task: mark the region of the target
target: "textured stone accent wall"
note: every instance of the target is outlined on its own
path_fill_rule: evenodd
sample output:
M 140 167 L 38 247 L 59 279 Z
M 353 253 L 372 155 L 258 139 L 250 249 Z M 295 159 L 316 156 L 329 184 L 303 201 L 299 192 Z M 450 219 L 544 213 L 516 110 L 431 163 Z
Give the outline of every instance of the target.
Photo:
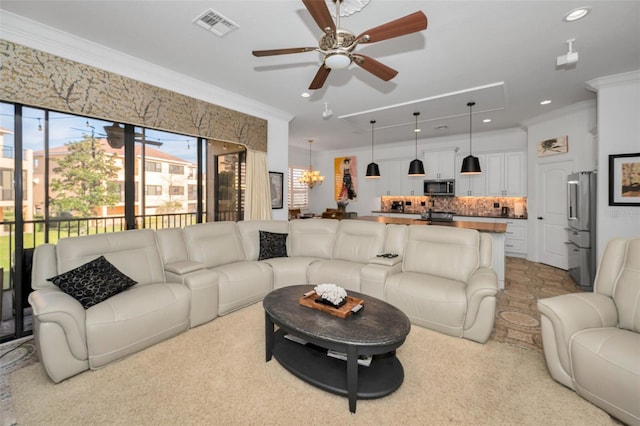
M 113 73 L 0 39 L 0 100 L 106 120 L 212 139 L 241 143 L 250 149 L 267 152 L 267 121 L 253 116 L 202 101 Z

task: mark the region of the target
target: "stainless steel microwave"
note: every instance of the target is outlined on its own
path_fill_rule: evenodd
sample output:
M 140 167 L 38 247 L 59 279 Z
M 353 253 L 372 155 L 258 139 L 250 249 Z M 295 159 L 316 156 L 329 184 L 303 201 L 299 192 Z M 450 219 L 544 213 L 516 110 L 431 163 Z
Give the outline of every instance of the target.
M 452 180 L 424 180 L 424 196 L 455 196 L 455 180 L 451 179 Z

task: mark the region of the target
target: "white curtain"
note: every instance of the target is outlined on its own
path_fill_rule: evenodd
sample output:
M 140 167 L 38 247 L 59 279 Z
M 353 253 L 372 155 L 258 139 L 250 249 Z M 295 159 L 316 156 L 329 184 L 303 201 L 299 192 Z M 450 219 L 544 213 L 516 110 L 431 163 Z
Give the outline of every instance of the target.
M 245 209 L 244 214 L 244 220 L 272 220 L 272 215 L 270 186 L 266 152 L 251 150 L 247 150 L 246 169 Z

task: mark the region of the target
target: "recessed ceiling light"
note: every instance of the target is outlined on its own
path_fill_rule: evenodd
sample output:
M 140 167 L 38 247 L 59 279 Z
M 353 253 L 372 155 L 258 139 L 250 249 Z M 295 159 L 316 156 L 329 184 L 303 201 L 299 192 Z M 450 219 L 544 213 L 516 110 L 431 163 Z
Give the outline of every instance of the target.
M 301 97 L 306 98 L 310 97 L 310 93 L 307 92 L 303 92 L 301 95 Z
M 551 103 L 553 101 L 549 100 L 544 100 L 539 103 L 542 105 L 547 105 Z
M 591 6 L 585 6 L 578 8 L 574 9 L 569 12 L 563 17 L 563 21 L 568 22 L 573 22 L 583 18 L 589 14 L 591 10 Z
M 483 119 L 482 122 L 485 123 L 490 123 L 492 120 L 488 118 L 487 119 Z
M 417 128 L 413 131 L 416 133 L 422 132 L 421 131 L 421 129 Z

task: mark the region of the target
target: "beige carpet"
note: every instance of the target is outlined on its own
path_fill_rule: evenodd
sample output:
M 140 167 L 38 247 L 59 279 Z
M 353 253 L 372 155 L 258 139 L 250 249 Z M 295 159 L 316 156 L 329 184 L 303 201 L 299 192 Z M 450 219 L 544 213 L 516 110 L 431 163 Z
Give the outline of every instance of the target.
M 9 379 L 19 425 L 107 424 L 165 425 L 188 424 L 396 424 L 551 425 L 614 425 L 608 415 L 550 378 L 541 353 L 491 341 L 485 345 L 442 335 L 414 325 L 404 345 L 397 352 L 405 368 L 405 381 L 395 393 L 382 399 L 358 401 L 356 415 L 349 414 L 347 400 L 312 387 L 291 375 L 274 360 L 264 362 L 264 313 L 259 303 L 192 330 L 97 371 L 89 371 L 55 385 L 50 382 L 39 363 L 14 371 Z

